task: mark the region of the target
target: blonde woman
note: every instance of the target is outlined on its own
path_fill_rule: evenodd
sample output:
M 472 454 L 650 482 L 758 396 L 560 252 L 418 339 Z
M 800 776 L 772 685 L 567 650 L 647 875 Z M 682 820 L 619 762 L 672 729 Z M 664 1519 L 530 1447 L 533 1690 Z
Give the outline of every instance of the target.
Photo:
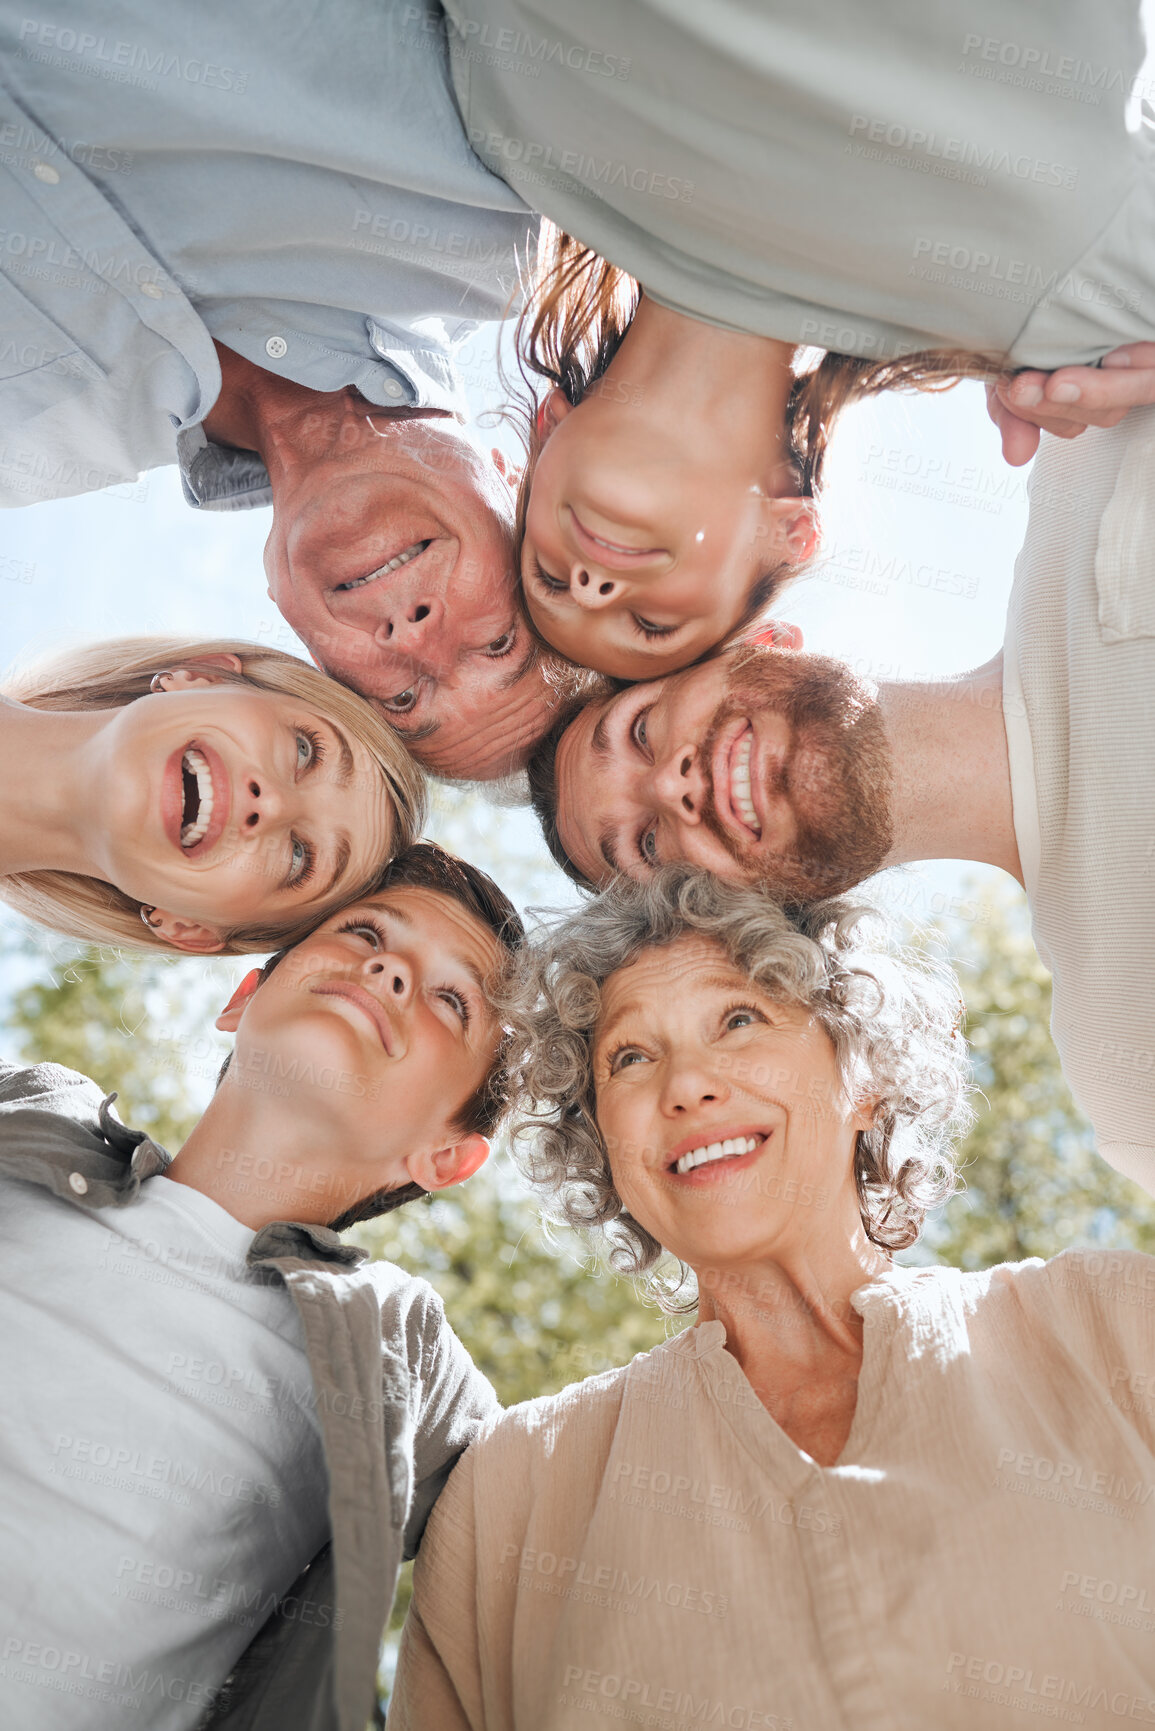
M 424 820 L 424 779 L 399 740 L 364 700 L 299 660 L 279 651 L 230 640 L 144 637 L 89 644 L 32 665 L 5 682 L 0 699 L 0 897 L 33 920 L 78 939 L 211 954 L 263 950 L 295 942 L 333 908 L 361 893 L 393 855 L 412 843 Z

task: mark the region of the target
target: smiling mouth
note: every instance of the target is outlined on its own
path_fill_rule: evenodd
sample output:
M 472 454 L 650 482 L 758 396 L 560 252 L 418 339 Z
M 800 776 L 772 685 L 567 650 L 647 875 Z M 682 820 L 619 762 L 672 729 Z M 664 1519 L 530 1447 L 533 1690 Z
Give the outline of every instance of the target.
M 735 808 L 742 819 L 757 837 L 761 838 L 761 828 L 751 794 L 751 759 L 754 740 L 753 730 L 749 729 L 739 741 L 733 754 L 731 766 L 731 797 Z
M 214 804 L 214 790 L 211 772 L 207 761 L 194 745 L 189 745 L 182 755 L 181 770 L 183 801 L 180 834 L 180 846 L 186 850 L 197 846 L 207 834 L 212 819 Z
M 416 542 L 392 558 L 376 570 L 362 577 L 335 585 L 338 591 L 354 591 L 366 586 L 402 567 L 422 555 L 432 543 L 432 538 Z
M 392 1029 L 383 1006 L 364 988 L 347 981 L 326 981 L 312 987 L 313 995 L 337 997 L 351 1004 L 363 1014 L 375 1027 L 382 1046 L 388 1056 L 394 1056 Z
M 747 1135 L 704 1144 L 679 1156 L 670 1162 L 668 1169 L 671 1173 L 682 1175 L 699 1167 L 726 1159 L 743 1157 L 752 1153 L 768 1140 L 765 1135 Z
M 616 560 L 620 560 L 627 565 L 635 561 L 651 560 L 661 555 L 664 549 L 658 547 L 641 548 L 612 541 L 591 531 L 570 505 L 569 514 L 576 537 L 579 543 L 609 555 Z

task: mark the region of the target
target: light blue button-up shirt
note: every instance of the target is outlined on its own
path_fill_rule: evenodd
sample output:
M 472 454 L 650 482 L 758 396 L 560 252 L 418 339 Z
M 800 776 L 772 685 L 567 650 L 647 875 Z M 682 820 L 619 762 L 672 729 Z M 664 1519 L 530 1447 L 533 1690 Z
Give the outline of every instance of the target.
M 452 350 L 483 322 L 506 314 L 534 220 L 516 194 L 481 164 L 465 138 L 449 80 L 440 10 L 433 0 L 286 0 L 183 6 L 170 0 L 56 0 L 44 11 L 0 0 L 0 504 L 17 505 L 130 481 L 147 469 L 178 460 L 190 504 L 228 510 L 269 502 L 268 476 L 258 459 L 207 442 L 201 427 L 221 388 L 214 338 L 256 364 L 321 392 L 354 386 L 374 404 L 465 412 Z

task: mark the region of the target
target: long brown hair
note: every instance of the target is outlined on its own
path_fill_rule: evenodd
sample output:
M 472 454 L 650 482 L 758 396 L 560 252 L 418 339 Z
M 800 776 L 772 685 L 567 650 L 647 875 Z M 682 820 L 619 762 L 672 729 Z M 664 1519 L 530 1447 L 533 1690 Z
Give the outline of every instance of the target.
M 527 452 L 520 482 L 516 518 L 516 545 L 523 543 L 532 478 L 544 441 L 538 427 L 535 377 L 560 388 L 574 407 L 607 371 L 633 320 L 643 292 L 642 285 L 570 235 L 543 220 L 534 269 L 516 329 L 516 352 L 523 388 L 515 393 L 514 414 Z M 914 353 L 888 360 L 869 360 L 826 351 L 814 365 L 798 372 L 786 404 L 787 450 L 802 498 L 818 497 L 830 436 L 839 414 L 850 404 L 892 390 L 943 391 L 965 378 L 987 378 L 1004 370 L 1000 360 L 962 350 Z M 795 567 L 784 565 L 765 575 L 755 587 L 744 625 L 748 625 Z

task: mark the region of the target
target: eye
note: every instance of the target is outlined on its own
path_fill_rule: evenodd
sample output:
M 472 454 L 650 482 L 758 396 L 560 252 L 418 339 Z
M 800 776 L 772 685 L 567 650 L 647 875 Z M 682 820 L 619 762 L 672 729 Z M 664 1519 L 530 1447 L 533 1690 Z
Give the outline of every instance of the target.
M 391 713 L 402 714 L 410 712 L 415 706 L 418 694 L 418 688 L 412 687 L 390 698 L 383 698 L 379 700 L 383 709 Z
M 510 629 L 487 645 L 485 653 L 489 658 L 497 659 L 508 655 L 512 649 L 517 636 L 516 627 L 511 627 Z
M 531 560 L 532 574 L 540 587 L 547 593 L 551 595 L 556 595 L 568 592 L 570 586 L 567 582 L 555 579 L 545 572 L 535 558 Z
M 609 1073 L 613 1075 L 628 1067 L 633 1067 L 647 1062 L 646 1054 L 636 1047 L 623 1046 L 615 1050 L 609 1057 Z
M 315 870 L 315 854 L 310 845 L 297 836 L 291 836 L 291 850 L 290 869 L 287 881 L 291 887 L 298 888 L 309 881 Z
M 654 640 L 667 638 L 675 634 L 680 629 L 680 625 L 664 626 L 658 626 L 650 623 L 639 616 L 633 615 L 633 622 L 639 633 L 649 640 Z
M 656 869 L 659 863 L 656 836 L 656 830 L 652 828 L 640 836 L 638 843 L 638 851 L 643 862 L 650 867 Z
M 444 986 L 437 989 L 437 996 L 449 1003 L 460 1019 L 464 1029 L 468 1029 L 470 1022 L 470 1011 L 468 1002 L 462 994 L 452 987 Z
M 337 928 L 338 932 L 364 937 L 375 950 L 384 947 L 384 934 L 381 927 L 370 919 L 349 919 Z
M 325 753 L 324 743 L 320 735 L 310 728 L 300 726 L 296 728 L 297 760 L 297 770 L 306 770 L 324 761 Z
M 644 756 L 649 757 L 648 718 L 652 705 L 639 710 L 633 721 L 630 731 L 631 738 L 635 746 Z
M 754 1006 L 746 1005 L 733 1006 L 727 1011 L 724 1020 L 724 1029 L 728 1032 L 765 1022 L 766 1018 Z

